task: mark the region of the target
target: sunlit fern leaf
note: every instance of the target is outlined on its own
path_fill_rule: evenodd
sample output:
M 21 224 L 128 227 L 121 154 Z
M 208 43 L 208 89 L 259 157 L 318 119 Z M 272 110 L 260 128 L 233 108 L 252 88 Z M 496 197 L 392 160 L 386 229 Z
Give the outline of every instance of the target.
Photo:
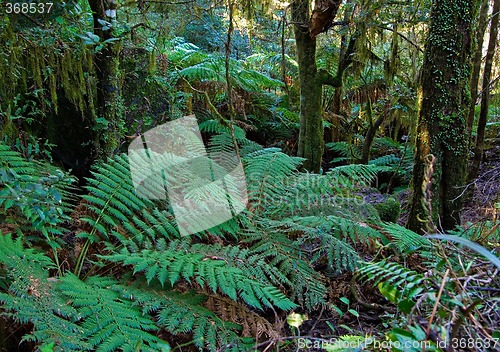
M 375 286 L 380 283 L 384 283 L 390 285 L 399 289 L 402 295 L 411 299 L 418 294 L 425 288 L 424 283 L 426 279 L 420 274 L 412 270 L 406 268 L 398 263 L 390 262 L 384 259 L 384 260 L 377 262 L 361 263 L 357 273 L 361 279 L 368 281 L 373 281 Z
M 224 82 L 225 80 L 224 70 L 222 68 L 225 66 L 219 66 L 217 62 L 212 60 L 207 60 L 185 68 L 179 71 L 179 74 L 187 79 L 197 81 L 207 81 Z
M 283 86 L 284 84 L 280 81 L 272 78 L 254 70 L 242 69 L 236 73 L 236 79 L 240 87 L 247 91 L 254 92 L 259 92 L 263 89 L 278 88 Z
M 168 60 L 175 66 L 179 68 L 184 68 L 198 63 L 208 58 L 208 54 L 204 53 L 200 48 L 191 43 L 182 43 L 175 46 L 168 54 Z
M 271 52 L 266 54 L 262 53 L 257 53 L 249 56 L 245 58 L 245 67 L 252 67 L 255 69 L 261 70 L 268 74 L 281 70 L 282 66 L 283 58 L 281 53 Z M 298 67 L 297 61 L 285 53 L 285 60 L 287 65 L 292 68 L 297 69 Z

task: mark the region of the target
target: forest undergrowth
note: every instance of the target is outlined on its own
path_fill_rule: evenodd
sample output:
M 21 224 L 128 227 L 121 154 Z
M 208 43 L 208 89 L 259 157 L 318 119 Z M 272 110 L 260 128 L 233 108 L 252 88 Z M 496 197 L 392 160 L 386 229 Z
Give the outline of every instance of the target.
M 346 352 L 371 351 L 411 352 L 500 351 L 500 150 L 499 133 L 498 52 L 488 49 L 487 60 L 482 64 L 484 33 L 494 33 L 496 15 L 488 13 L 492 0 L 475 9 L 475 1 L 313 1 L 270 2 L 197 0 L 184 2 L 74 0 L 54 3 L 54 12 L 0 14 L 0 71 L 5 82 L 0 87 L 0 352 L 132 351 L 191 352 L 309 351 Z M 468 157 L 480 167 L 477 178 L 462 187 Z M 185 129 L 167 130 L 185 119 L 192 123 Z M 17 12 L 37 9 L 31 4 L 16 5 Z M 479 95 L 481 73 L 486 77 Z

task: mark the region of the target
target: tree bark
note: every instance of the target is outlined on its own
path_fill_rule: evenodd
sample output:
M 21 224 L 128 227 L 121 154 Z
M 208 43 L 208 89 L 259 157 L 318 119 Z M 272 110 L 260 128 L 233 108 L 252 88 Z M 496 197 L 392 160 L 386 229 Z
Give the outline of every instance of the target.
M 450 230 L 460 223 L 463 187 L 466 179 L 468 152 L 467 129 L 467 121 L 470 99 L 469 83 L 470 79 L 470 63 L 472 27 L 475 0 L 433 0 L 429 36 L 426 45 L 422 78 L 422 98 L 417 130 L 415 161 L 413 175 L 413 196 L 408 224 L 409 228 L 420 233 L 434 230 L 433 224 L 428 221 L 429 203 L 433 210 L 431 214 L 433 223 L 439 225 L 445 230 Z M 426 191 L 431 184 L 432 202 L 430 194 Z M 426 162 L 435 157 L 435 164 Z M 433 175 L 432 182 L 429 176 Z
M 337 74 L 339 81 L 338 87 L 335 88 L 332 107 L 333 116 L 335 120 L 332 121 L 331 132 L 331 141 L 336 142 L 340 140 L 340 121 L 339 116 L 343 114 L 341 110 L 343 91 L 343 73 L 352 62 L 352 58 L 354 53 L 356 40 L 358 34 L 357 32 L 349 39 L 349 43 L 346 34 L 342 35 L 341 40 L 340 53 Z M 351 16 L 346 15 L 343 20 L 347 22 Z
M 338 83 L 337 77 L 332 77 L 324 71 L 318 71 L 316 61 L 316 35 L 328 29 L 340 5 L 340 1 L 327 0 L 317 1 L 312 18 L 310 14 L 310 0 L 294 0 L 291 5 L 292 20 L 295 25 L 294 30 L 299 69 L 300 91 L 300 121 L 298 151 L 298 156 L 305 158 L 303 169 L 319 174 L 321 167 L 321 162 L 324 148 L 323 133 L 322 104 L 322 84 L 334 85 Z M 328 18 L 319 15 L 328 13 Z
M 493 59 L 495 54 L 496 44 L 498 40 L 498 31 L 500 4 L 500 0 L 494 0 L 492 16 L 490 27 L 490 34 L 483 76 L 481 96 L 481 103 L 480 112 L 478 120 L 477 134 L 473 160 L 469 173 L 469 180 L 472 180 L 476 178 L 483 158 L 485 131 L 488 116 L 489 104 L 489 99 L 491 84 L 491 76 L 493 64 Z
M 473 67 L 471 79 L 471 101 L 467 125 L 469 141 L 473 137 L 471 136 L 473 123 L 475 118 L 475 108 L 478 96 L 478 87 L 480 75 L 481 66 L 483 54 L 483 46 L 484 36 L 487 25 L 487 19 L 489 4 L 490 0 L 482 0 L 481 8 L 479 14 L 478 25 L 476 29 L 475 52 L 473 62 Z
M 381 126 L 385 118 L 384 114 L 380 115 L 376 121 L 370 125 L 366 133 L 362 149 L 362 156 L 360 162 L 362 164 L 368 164 L 370 160 L 372 146 L 376 136 L 378 128 Z
M 104 158 L 113 154 L 119 146 L 120 140 L 120 119 L 121 115 L 120 106 L 120 100 L 121 96 L 120 89 L 119 55 L 121 50 L 121 45 L 118 41 L 103 43 L 106 41 L 113 38 L 112 28 L 105 30 L 99 20 L 103 20 L 111 22 L 116 17 L 109 17 L 112 13 L 108 11 L 114 9 L 116 14 L 116 6 L 114 0 L 88 0 L 93 14 L 94 33 L 98 36 L 103 47 L 95 53 L 94 59 L 96 70 L 97 80 L 97 108 L 98 114 L 97 129 L 99 132 L 96 145 L 97 153 L 97 158 Z

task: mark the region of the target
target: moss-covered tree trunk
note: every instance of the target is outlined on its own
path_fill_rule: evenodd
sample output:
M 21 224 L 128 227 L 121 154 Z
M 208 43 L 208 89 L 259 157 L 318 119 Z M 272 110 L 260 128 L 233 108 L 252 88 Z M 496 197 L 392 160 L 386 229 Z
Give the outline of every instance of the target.
M 94 32 L 99 38 L 101 43 L 104 43 L 102 49 L 96 52 L 94 59 L 98 81 L 97 84 L 97 94 L 98 102 L 97 109 L 98 115 L 97 128 L 99 135 L 97 138 L 97 153 L 98 157 L 104 157 L 112 155 L 114 151 L 118 148 L 120 141 L 120 106 L 121 106 L 119 58 L 121 47 L 120 41 L 113 41 L 113 28 L 106 28 L 101 21 L 111 22 L 116 19 L 116 5 L 114 0 L 88 0 L 93 14 Z
M 470 99 L 469 85 L 472 24 L 476 0 L 433 0 L 429 36 L 426 46 L 422 78 L 422 99 L 417 131 L 416 145 L 417 149 L 415 160 L 413 180 L 413 196 L 408 224 L 411 229 L 421 233 L 427 230 L 432 230 L 433 225 L 429 224 L 428 217 L 430 195 L 427 190 L 432 190 L 432 222 L 446 230 L 448 230 L 459 224 L 463 189 L 466 178 L 468 155 L 467 122 Z M 430 162 L 433 155 L 435 162 Z
M 494 0 L 492 16 L 490 27 L 490 35 L 486 57 L 483 76 L 481 98 L 481 106 L 478 121 L 476 142 L 474 150 L 474 155 L 469 173 L 469 180 L 476 178 L 483 158 L 485 133 L 486 126 L 489 108 L 489 98 L 491 87 L 491 79 L 494 57 L 498 39 L 498 28 L 500 13 L 500 0 Z
M 294 30 L 299 69 L 300 91 L 300 124 L 298 148 L 298 156 L 305 158 L 303 168 L 309 171 L 317 173 L 320 171 L 323 152 L 324 148 L 323 133 L 322 104 L 322 84 L 336 85 L 338 80 L 322 71 L 318 71 L 316 61 L 316 36 L 328 28 L 337 12 L 341 1 L 328 0 L 316 1 L 315 8 L 311 16 L 310 8 L 311 4 L 310 0 L 294 0 L 291 7 L 292 21 L 295 25 Z
M 307 27 L 299 26 L 295 26 L 294 30 L 296 43 L 297 56 L 299 68 L 300 92 L 300 123 L 298 149 L 298 156 L 306 159 L 303 166 L 306 170 L 317 173 L 320 171 L 323 152 L 323 128 L 321 103 L 322 95 L 322 84 L 317 81 L 316 48 L 316 38 L 311 38 Z M 309 0 L 299 0 L 294 2 L 292 9 L 293 22 L 307 23 L 309 19 Z

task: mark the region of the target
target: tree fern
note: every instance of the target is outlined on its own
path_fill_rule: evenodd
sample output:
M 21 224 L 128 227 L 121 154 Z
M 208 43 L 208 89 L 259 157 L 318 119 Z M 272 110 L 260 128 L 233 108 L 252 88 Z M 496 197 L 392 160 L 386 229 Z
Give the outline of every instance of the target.
M 350 143 L 343 141 L 335 142 L 325 143 L 327 148 L 340 154 L 343 157 L 335 159 L 335 161 L 355 161 L 361 159 L 361 153 L 359 149 L 354 145 Z
M 351 165 L 339 166 L 334 168 L 326 173 L 333 183 L 336 183 L 352 189 L 355 189 L 356 186 L 361 186 L 365 187 L 370 185 L 374 181 L 376 177 L 378 172 L 386 170 L 375 165 L 349 164 Z
M 283 194 L 289 191 L 285 189 L 284 181 L 294 173 L 303 160 L 301 158 L 291 157 L 283 153 L 278 148 L 271 148 L 260 151 L 257 151 L 246 156 L 244 160 L 246 164 L 245 171 L 247 179 L 249 199 L 252 205 L 253 209 L 260 210 L 269 205 Z
M 122 155 L 99 166 L 93 172 L 94 177 L 89 179 L 87 188 L 90 193 L 84 196 L 88 204 L 88 208 L 94 216 L 87 216 L 81 219 L 92 226 L 91 232 L 81 232 L 79 236 L 94 241 L 100 238 L 110 241 L 112 237 L 118 239 L 123 246 L 131 242 L 139 246 L 158 237 L 171 238 L 177 238 L 180 234 L 175 226 L 173 215 L 168 209 L 168 203 L 164 201 L 156 205 L 150 200 L 140 196 L 136 191 L 133 184 L 129 168 L 128 156 Z M 146 182 L 143 187 L 149 187 L 150 192 L 158 192 L 159 188 L 166 186 L 155 184 L 151 186 L 151 182 Z M 127 231 L 128 235 L 124 236 L 120 228 Z M 160 205 L 167 209 L 161 209 Z
M 210 81 L 222 83 L 226 81 L 224 68 L 225 64 L 223 56 L 216 54 L 209 54 L 203 53 L 195 46 L 191 44 L 184 44 L 174 49 L 174 55 L 169 56 L 170 60 L 175 62 L 182 67 L 179 71 L 180 75 L 191 81 Z M 249 92 L 258 92 L 264 89 L 275 88 L 283 86 L 282 82 L 250 68 L 246 68 L 241 61 L 231 59 L 230 68 L 230 77 L 234 86 Z M 179 53 L 185 53 L 186 57 L 181 58 Z
M 290 239 L 289 234 L 282 230 L 284 227 L 279 222 L 273 223 L 266 219 L 257 220 L 258 227 L 248 229 L 244 235 L 243 239 L 248 242 L 254 244 L 249 249 L 249 254 L 253 256 L 258 256 L 274 267 L 291 282 L 290 293 L 291 297 L 295 299 L 303 306 L 310 309 L 319 304 L 324 303 L 326 293 L 326 289 L 322 275 L 315 271 L 298 243 Z

